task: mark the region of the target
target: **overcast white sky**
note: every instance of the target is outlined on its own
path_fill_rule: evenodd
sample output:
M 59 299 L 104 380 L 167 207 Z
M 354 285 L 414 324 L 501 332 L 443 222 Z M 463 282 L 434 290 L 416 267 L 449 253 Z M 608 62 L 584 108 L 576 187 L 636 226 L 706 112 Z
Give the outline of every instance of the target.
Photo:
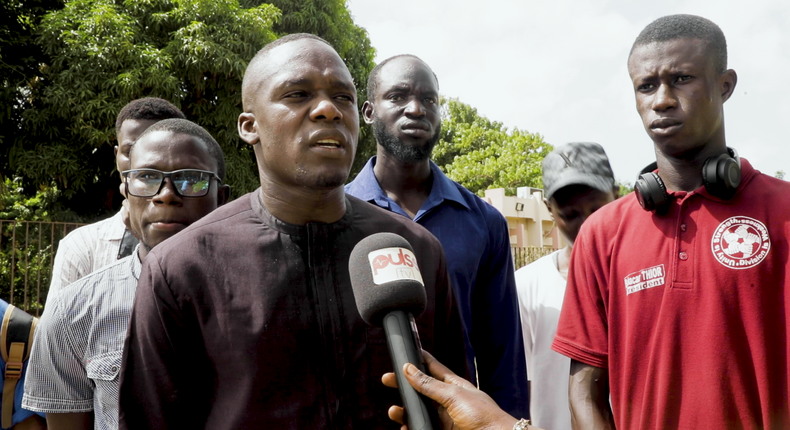
M 737 71 L 739 79 L 734 96 L 725 104 L 726 141 L 759 170 L 771 175 L 780 169 L 790 174 L 790 138 L 782 132 L 790 128 L 790 0 L 664 0 L 660 2 L 625 0 L 572 1 L 476 0 L 433 1 L 428 0 L 347 0 L 356 24 L 366 29 L 377 52 L 376 62 L 404 52 L 419 56 L 431 66 L 439 77 L 441 93 L 476 107 L 480 114 L 506 125 L 542 135 L 547 142 L 556 145 L 572 141 L 595 141 L 605 146 L 617 178 L 632 183 L 639 170 L 654 160 L 653 148 L 636 112 L 632 88 L 626 67 L 627 54 L 635 37 L 650 21 L 667 14 L 688 13 L 703 16 L 719 24 L 728 40 L 729 67 Z

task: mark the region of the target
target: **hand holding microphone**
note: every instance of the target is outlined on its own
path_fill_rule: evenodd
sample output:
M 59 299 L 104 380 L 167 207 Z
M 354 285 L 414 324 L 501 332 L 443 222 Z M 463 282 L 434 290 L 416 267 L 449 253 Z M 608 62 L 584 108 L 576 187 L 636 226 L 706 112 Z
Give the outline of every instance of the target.
M 355 299 L 360 315 L 366 323 L 375 326 L 383 326 L 394 370 L 383 377 L 385 385 L 398 388 L 404 408 L 395 406 L 389 410 L 390 418 L 402 424 L 407 424 L 409 430 L 426 430 L 441 427 L 435 409 L 430 402 L 432 398 L 438 402 L 446 414 L 442 416 L 445 427 L 463 430 L 528 428 L 525 422 L 517 420 L 499 408 L 490 397 L 462 378 L 457 376 L 426 352 L 424 360 L 413 315 L 419 316 L 425 309 L 427 300 L 423 280 L 411 245 L 401 236 L 391 233 L 378 233 L 365 238 L 354 247 L 349 260 L 350 277 Z M 415 388 L 431 398 L 427 398 L 417 392 Z M 425 360 L 430 371 L 431 377 L 426 370 Z
M 463 378 L 458 376 L 438 361 L 427 352 L 423 350 L 423 354 L 428 372 L 423 372 L 408 364 L 403 367 L 408 381 L 417 391 L 433 400 L 439 405 L 440 417 L 444 429 L 463 430 L 509 430 L 513 429 L 542 430 L 534 426 L 530 425 L 524 420 L 518 420 L 501 409 L 492 398 Z M 404 424 L 403 415 L 403 409 L 397 406 L 392 406 L 388 412 L 389 417 L 397 423 Z M 388 373 L 382 376 L 382 382 L 389 387 L 396 387 L 398 383 L 393 373 Z M 408 426 L 404 426 L 401 430 L 406 430 Z
M 350 278 L 358 310 L 364 321 L 370 325 L 383 327 L 398 384 L 398 388 L 405 411 L 406 421 L 411 430 L 428 430 L 433 429 L 432 417 L 436 417 L 434 409 L 426 398 L 418 394 L 408 382 L 403 372 L 403 364 L 410 363 L 425 371 L 423 364 L 417 331 L 413 315 L 419 316 L 425 309 L 427 300 L 423 280 L 411 245 L 402 237 L 393 233 L 377 233 L 362 240 L 354 248 L 350 256 L 349 263 Z

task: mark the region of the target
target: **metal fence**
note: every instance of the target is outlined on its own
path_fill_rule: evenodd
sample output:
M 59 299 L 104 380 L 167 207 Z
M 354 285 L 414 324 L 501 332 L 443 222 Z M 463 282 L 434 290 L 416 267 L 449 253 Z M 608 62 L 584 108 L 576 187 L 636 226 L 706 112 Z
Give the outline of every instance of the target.
M 0 220 L 0 298 L 38 317 L 43 309 L 51 277 L 53 260 L 59 241 L 71 231 L 84 224 L 74 223 L 30 221 Z
M 543 247 L 511 247 L 514 266 L 516 270 L 538 259 L 555 251 L 555 249 Z
M 38 317 L 43 309 L 51 278 L 52 268 L 59 241 L 70 232 L 84 224 L 74 223 L 30 221 L 0 220 L 0 298 Z M 536 247 L 512 247 L 512 255 L 515 268 L 520 268 L 555 250 L 550 248 Z

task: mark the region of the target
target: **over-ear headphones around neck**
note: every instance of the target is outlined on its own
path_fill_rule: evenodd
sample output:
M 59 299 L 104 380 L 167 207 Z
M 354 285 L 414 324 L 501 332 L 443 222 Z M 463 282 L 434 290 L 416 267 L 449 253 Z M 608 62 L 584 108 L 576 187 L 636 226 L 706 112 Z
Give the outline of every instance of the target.
M 702 169 L 703 182 L 708 193 L 725 200 L 732 199 L 741 181 L 741 166 L 739 157 L 736 150 L 728 147 L 726 153 L 706 159 Z M 665 211 L 669 199 L 666 187 L 661 178 L 653 171 L 657 169 L 657 163 L 653 162 L 641 171 L 634 187 L 637 200 L 643 209 L 660 213 Z

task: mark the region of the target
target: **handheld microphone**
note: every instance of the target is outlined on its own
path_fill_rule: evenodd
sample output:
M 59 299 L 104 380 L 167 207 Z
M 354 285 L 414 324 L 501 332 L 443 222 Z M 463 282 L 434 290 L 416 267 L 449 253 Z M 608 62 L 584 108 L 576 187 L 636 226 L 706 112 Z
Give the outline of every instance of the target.
M 365 238 L 356 245 L 350 254 L 349 265 L 350 278 L 356 303 L 363 320 L 370 325 L 383 326 L 405 413 L 406 422 L 410 430 L 433 430 L 431 418 L 436 414 L 429 413 L 429 400 L 419 394 L 409 383 L 402 371 L 403 365 L 408 362 L 413 364 L 425 373 L 417 331 L 413 315 L 419 316 L 425 309 L 427 300 L 424 285 L 412 247 L 406 239 L 394 233 L 376 233 Z

